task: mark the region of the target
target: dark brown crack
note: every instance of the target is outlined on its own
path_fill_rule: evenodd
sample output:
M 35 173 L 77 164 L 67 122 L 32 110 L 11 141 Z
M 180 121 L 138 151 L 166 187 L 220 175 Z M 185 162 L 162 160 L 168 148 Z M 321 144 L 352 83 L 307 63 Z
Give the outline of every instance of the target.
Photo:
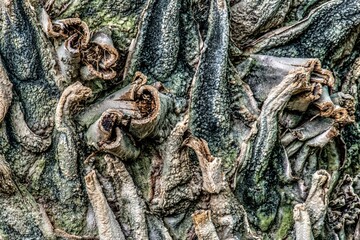
M 111 114 L 107 114 L 102 118 L 101 122 L 101 126 L 105 131 L 110 132 L 112 130 L 115 123 L 116 117 L 115 119 L 115 115 L 110 113 Z
M 152 95 L 148 92 L 144 92 L 144 93 L 140 95 L 140 96 L 136 101 L 137 106 L 141 115 L 143 118 L 148 116 L 152 114 L 152 113 L 156 107 L 155 101 Z
M 115 110 L 113 111 L 109 110 L 111 111 L 104 112 L 98 124 L 98 129 L 100 130 L 100 134 L 103 135 L 102 140 L 98 142 L 99 147 L 104 147 L 102 146 L 106 143 L 111 143 L 111 142 L 116 140 L 116 127 L 119 126 L 119 121 L 120 123 L 123 116 L 124 115 L 120 112 Z
M 105 111 L 102 115 L 95 123 L 91 125 L 87 132 L 87 136 L 88 144 L 94 146 L 96 149 L 110 153 L 118 157 L 123 160 L 133 159 L 137 158 L 140 152 L 138 148 L 135 145 L 131 137 L 129 137 L 127 133 L 120 129 L 124 124 L 124 114 L 120 110 L 114 109 L 110 109 Z
M 162 127 L 161 125 L 170 106 L 170 98 L 169 98 L 159 92 L 154 86 L 146 85 L 146 76 L 139 72 L 134 77 L 133 83 L 120 90 L 104 100 L 90 108 L 90 111 L 82 116 L 83 120 L 91 119 L 92 124 L 89 127 L 87 134 L 89 144 L 98 148 L 102 143 L 107 142 L 114 133 L 113 128 L 118 127 L 128 134 L 126 135 L 130 135 L 136 140 L 141 140 L 149 136 L 156 135 L 159 131 L 158 129 Z M 114 116 L 106 115 L 111 113 L 115 114 Z M 111 141 L 116 138 L 111 137 Z

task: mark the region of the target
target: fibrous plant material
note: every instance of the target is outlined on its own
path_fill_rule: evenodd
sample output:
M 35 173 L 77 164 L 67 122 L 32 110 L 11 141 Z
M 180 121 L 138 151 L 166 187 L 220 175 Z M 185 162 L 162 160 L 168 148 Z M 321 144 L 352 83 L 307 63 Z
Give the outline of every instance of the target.
M 194 213 L 192 217 L 195 225 L 195 229 L 197 236 L 200 240 L 211 239 L 212 239 L 216 240 L 220 238 L 218 237 L 213 223 L 212 222 L 211 218 L 210 211 L 202 210 L 204 211 L 199 211 Z
M 65 89 L 62 94 L 56 109 L 55 116 L 55 129 L 58 131 L 59 137 L 57 144 L 57 151 L 60 153 L 58 157 L 59 162 L 59 166 L 63 175 L 67 178 L 73 179 L 77 177 L 77 165 L 78 153 L 74 147 L 76 144 L 77 139 L 74 135 L 75 129 L 75 125 L 73 122 L 72 118 L 74 114 L 78 109 L 81 103 L 87 99 L 92 93 L 90 88 L 83 86 L 80 82 L 76 82 Z
M 248 223 L 247 215 L 243 207 L 237 201 L 225 178 L 225 176 L 221 168 L 221 159 L 211 155 L 207 142 L 203 140 L 191 137 L 186 140 L 186 145 L 194 150 L 198 158 L 203 180 L 203 190 L 209 194 L 210 194 L 209 206 L 211 211 L 212 220 L 208 220 L 210 216 L 209 212 L 204 211 L 195 213 L 193 220 L 196 224 L 195 228 L 200 238 L 203 237 L 204 234 L 214 236 L 216 240 L 216 234 L 221 239 L 241 238 L 256 239 L 256 238 L 252 233 Z M 212 229 L 212 221 L 214 222 L 217 233 Z M 201 226 L 203 224 L 206 226 Z
M 191 202 L 195 200 L 199 196 L 200 188 L 200 180 L 196 169 L 192 169 L 192 166 L 195 167 L 191 162 L 189 155 L 189 149 L 183 146 L 185 135 L 188 130 L 188 116 L 186 115 L 183 120 L 178 123 L 172 130 L 166 141 L 159 147 L 159 154 L 162 161 L 162 167 L 160 176 L 154 180 L 154 192 L 151 201 L 152 205 L 151 208 L 155 211 L 161 211 L 172 214 L 181 209 L 184 208 L 190 207 Z
M 101 118 L 92 125 L 90 127 L 87 133 L 87 136 L 89 144 L 92 145 L 99 150 L 103 150 L 112 154 L 124 160 L 136 159 L 140 153 L 138 148 L 136 147 L 131 138 L 127 136 L 127 134 L 120 129 L 123 120 L 124 114 L 120 110 L 114 109 L 109 109 L 102 114 Z
M 114 214 L 107 203 L 107 201 L 101 189 L 101 187 L 97 179 L 95 171 L 91 171 L 90 173 L 86 175 L 85 179 L 87 190 L 88 195 L 94 210 L 100 239 L 121 239 L 119 240 L 125 239 L 124 235 L 118 222 L 117 222 Z
M 163 127 L 164 117 L 171 107 L 171 99 L 159 93 L 155 87 L 145 84 L 147 80 L 143 74 L 137 73 L 132 83 L 128 86 L 120 90 L 110 97 L 95 105 L 88 111 L 84 112 L 82 117 L 83 121 L 97 117 L 100 111 L 104 110 L 99 119 L 90 125 L 86 135 L 89 144 L 100 150 L 111 153 L 123 160 L 138 158 L 139 151 L 134 140 L 139 141 L 148 137 L 155 137 Z
M 323 227 L 326 213 L 328 205 L 328 194 L 329 184 L 331 180 L 330 174 L 324 170 L 319 170 L 313 174 L 311 185 L 307 198 L 305 202 L 306 208 L 309 213 L 313 231 L 314 237 L 316 237 L 320 234 Z
M 64 77 L 66 82 L 76 79 L 79 75 L 79 69 L 81 58 L 81 51 L 88 45 L 90 38 L 90 32 L 88 26 L 82 21 L 78 18 L 71 18 L 52 22 L 51 18 L 43 8 L 42 10 L 40 18 L 44 32 L 47 36 L 53 38 L 57 39 L 56 46 L 56 51 L 58 58 L 58 64 L 61 75 Z
M 136 239 L 148 239 L 148 228 L 146 222 L 145 207 L 145 203 L 138 194 L 136 187 L 129 173 L 126 169 L 124 164 L 120 160 L 109 155 L 105 155 L 105 159 L 107 167 L 107 171 L 113 180 L 113 184 L 115 189 L 116 200 L 121 206 L 119 217 L 118 216 L 119 221 L 130 234 L 129 238 Z
M 100 78 L 106 80 L 113 79 L 116 75 L 114 68 L 119 57 L 119 55 L 116 49 L 113 44 L 112 40 L 106 33 L 102 32 L 95 33 L 90 42 L 90 46 L 82 52 L 82 60 L 86 66 L 81 68 L 80 72 L 82 80 L 91 80 L 96 78 Z
M 255 191 L 258 185 L 268 186 L 268 181 L 275 181 L 270 177 L 265 177 L 269 168 L 269 161 L 273 156 L 275 149 L 283 149 L 281 155 L 282 160 L 281 167 L 284 175 L 283 179 L 287 181 L 293 181 L 299 178 L 299 186 L 294 188 L 300 192 L 300 196 L 305 197 L 308 193 L 303 191 L 303 184 L 309 188 L 311 179 L 307 174 L 316 168 L 316 154 L 330 142 L 339 135 L 340 128 L 351 122 L 349 113 L 353 114 L 349 103 L 347 109 L 340 107 L 338 101 L 332 101 L 328 89 L 334 87 L 334 78 L 329 71 L 322 69 L 318 59 L 292 59 L 253 55 L 250 61 L 254 62 L 250 69 L 244 65 L 239 67 L 239 71 L 246 71 L 245 78 L 254 92 L 256 98 L 261 105 L 262 110 L 258 122 L 258 134 L 253 142 L 251 162 L 242 174 L 238 185 L 239 190 L 244 196 L 244 201 L 253 206 L 258 202 L 260 209 L 252 214 L 256 215 L 255 222 L 263 229 L 269 227 L 280 203 L 280 195 L 274 188 L 272 192 L 270 185 L 266 193 L 261 190 L 256 194 L 248 194 L 245 189 L 239 184 L 244 181 L 253 186 Z M 264 214 L 268 214 L 269 222 L 260 222 Z M 277 136 L 281 136 L 280 141 L 283 146 L 276 146 Z M 266 194 L 272 195 L 270 202 L 265 198 Z M 271 81 L 264 81 L 268 73 Z M 280 116 L 280 125 L 276 124 Z M 307 101 L 306 96 L 312 96 Z M 329 107 L 324 107 L 327 103 Z
M 226 187 L 225 177 L 222 171 L 221 166 L 221 159 L 213 157 L 210 152 L 209 148 L 206 141 L 193 138 L 188 138 L 186 141 L 187 146 L 191 147 L 194 150 L 198 157 L 203 180 L 203 189 L 209 193 L 213 194 L 217 194 L 224 190 Z
M 112 40 L 105 32 L 97 32 L 91 37 L 90 31 L 88 25 L 79 18 L 71 18 L 52 21 L 44 9 L 42 9 L 41 16 L 41 21 L 43 29 L 48 37 L 55 38 L 56 40 L 58 61 L 61 74 L 65 77 L 66 81 L 73 80 L 80 76 L 82 80 L 92 80 L 98 78 L 106 80 L 113 79 L 116 75 L 114 68 L 119 57 L 118 51 L 114 47 Z M 80 70 L 80 63 L 85 65 Z
M 310 218 L 309 213 L 307 212 L 305 204 L 298 204 L 294 206 L 294 208 L 293 212 L 295 224 L 294 229 L 295 227 L 296 240 L 301 240 L 310 239 L 308 240 L 314 239 L 312 232 Z
M 360 5 L 359 0 L 306 0 L 302 1 L 262 0 L 202 0 L 198 1 L 162 0 L 127 1 L 4 0 L 0 4 L 0 239 L 176 239 L 180 240 L 213 239 L 360 239 L 359 89 L 360 67 L 359 61 Z
M 309 193 L 305 203 L 295 205 L 294 209 L 295 231 L 296 235 L 296 239 L 314 239 L 314 237 L 318 237 L 321 232 L 324 222 L 327 209 L 328 201 L 328 196 L 327 192 L 329 187 L 330 177 L 329 173 L 323 170 L 320 170 L 314 173 Z

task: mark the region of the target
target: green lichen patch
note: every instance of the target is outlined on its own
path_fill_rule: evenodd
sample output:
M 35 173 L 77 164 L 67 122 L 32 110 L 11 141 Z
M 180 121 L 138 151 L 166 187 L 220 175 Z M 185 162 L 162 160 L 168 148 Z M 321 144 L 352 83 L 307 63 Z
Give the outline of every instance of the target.
M 285 239 L 288 237 L 289 233 L 293 227 L 294 222 L 293 217 L 293 210 L 291 206 L 289 205 L 285 205 L 279 209 L 279 213 L 280 225 L 277 231 L 276 232 L 275 239 L 280 239 L 278 240 Z

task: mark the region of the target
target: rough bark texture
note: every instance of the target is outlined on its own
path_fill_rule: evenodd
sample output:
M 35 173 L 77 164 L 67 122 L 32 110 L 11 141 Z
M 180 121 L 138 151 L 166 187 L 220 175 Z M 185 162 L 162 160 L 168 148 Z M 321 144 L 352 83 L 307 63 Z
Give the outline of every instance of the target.
M 215 239 L 360 239 L 360 109 L 359 105 L 360 77 L 360 0 L 201 0 L 197 1 L 183 0 L 69 0 L 1 0 L 0 8 L 0 239 Z

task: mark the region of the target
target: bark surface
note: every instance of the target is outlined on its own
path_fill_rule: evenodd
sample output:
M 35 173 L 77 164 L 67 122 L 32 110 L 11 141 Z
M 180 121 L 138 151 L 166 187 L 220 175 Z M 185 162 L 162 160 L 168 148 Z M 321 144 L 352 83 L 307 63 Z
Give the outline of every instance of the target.
M 360 109 L 359 104 L 360 78 L 360 2 L 356 0 L 198 0 L 94 0 L 2 0 L 0 7 L 0 239 L 152 239 L 214 240 L 219 239 L 360 239 Z

